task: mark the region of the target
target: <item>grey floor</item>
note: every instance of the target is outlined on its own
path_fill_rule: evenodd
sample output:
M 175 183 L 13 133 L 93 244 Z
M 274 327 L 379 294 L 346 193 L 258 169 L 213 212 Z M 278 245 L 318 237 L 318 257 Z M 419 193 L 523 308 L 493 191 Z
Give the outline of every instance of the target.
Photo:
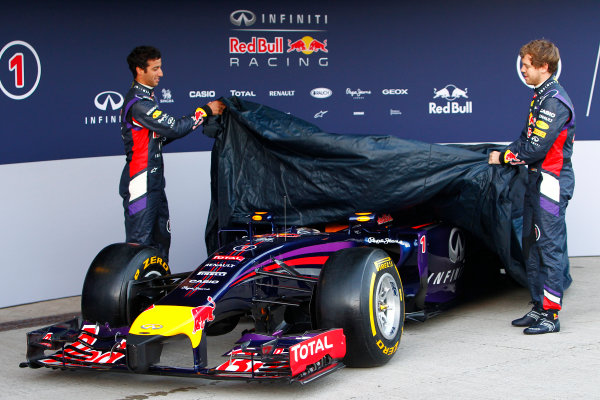
M 538 336 L 525 336 L 520 329 L 510 326 L 510 320 L 528 311 L 528 294 L 525 289 L 506 283 L 423 323 L 407 322 L 398 353 L 387 366 L 369 369 L 353 369 L 347 368 L 305 386 L 267 383 L 221 382 L 187 378 L 163 377 L 87 371 L 58 371 L 47 369 L 22 369 L 17 366 L 25 359 L 25 333 L 33 329 L 25 325 L 45 326 L 53 321 L 79 312 L 79 297 L 74 297 L 15 307 L 0 309 L 0 399 L 118 399 L 131 400 L 154 399 L 276 399 L 334 398 L 338 400 L 375 398 L 390 399 L 600 399 L 600 304 L 597 293 L 600 282 L 600 257 L 580 257 L 570 259 L 574 284 L 566 293 L 560 317 L 562 332 Z M 237 331 L 222 338 L 219 350 L 226 351 L 239 336 Z

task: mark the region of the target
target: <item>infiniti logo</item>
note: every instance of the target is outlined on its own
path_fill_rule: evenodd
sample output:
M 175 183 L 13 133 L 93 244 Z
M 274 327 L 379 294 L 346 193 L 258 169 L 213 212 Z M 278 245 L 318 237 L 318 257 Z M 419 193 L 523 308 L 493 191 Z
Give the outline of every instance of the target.
M 453 228 L 450 234 L 449 241 L 449 258 L 452 263 L 462 262 L 465 257 L 465 247 L 464 238 L 462 232 L 457 228 Z
M 162 329 L 163 327 L 163 325 L 157 324 L 145 324 L 140 326 L 141 329 L 154 330 Z
M 252 12 L 248 10 L 236 10 L 230 14 L 230 21 L 233 25 L 238 26 L 244 25 L 249 26 L 253 25 L 256 21 L 256 15 Z
M 257 246 L 255 245 L 241 245 L 233 248 L 234 251 L 238 252 L 242 252 L 256 249 Z
M 122 96 L 118 92 L 112 91 L 107 91 L 100 93 L 95 97 L 94 102 L 95 106 L 102 111 L 106 111 L 110 102 L 111 110 L 116 110 L 120 108 L 123 104 L 124 100 Z M 114 101 L 116 97 L 117 101 Z

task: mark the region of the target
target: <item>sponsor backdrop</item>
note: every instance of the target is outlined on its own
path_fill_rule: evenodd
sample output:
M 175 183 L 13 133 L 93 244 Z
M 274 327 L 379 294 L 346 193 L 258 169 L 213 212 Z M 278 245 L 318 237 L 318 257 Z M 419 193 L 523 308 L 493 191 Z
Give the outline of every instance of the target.
M 89 262 L 103 245 L 123 239 L 122 213 L 117 188 L 123 162 L 119 110 L 132 78 L 124 60 L 134 46 L 148 43 L 162 50 L 164 76 L 156 92 L 162 108 L 175 115 L 183 115 L 214 98 L 236 96 L 280 109 L 315 123 L 326 131 L 347 134 L 386 134 L 432 142 L 506 142 L 515 139 L 524 123 L 531 93 L 519 76 L 518 48 L 533 38 L 545 37 L 557 43 L 563 57 L 559 76 L 577 110 L 577 143 L 574 159 L 578 187 L 569 216 L 571 254 L 596 255 L 589 223 L 600 219 L 589 201 L 597 194 L 591 175 L 588 180 L 584 168 L 595 160 L 600 119 L 600 87 L 596 82 L 600 53 L 599 2 L 591 0 L 571 2 L 553 1 L 510 2 L 505 1 L 331 2 L 224 1 L 210 6 L 195 1 L 161 2 L 62 2 L 58 5 L 27 1 L 12 5 L 0 15 L 0 109 L 2 113 L 0 159 L 0 174 L 4 192 L 1 202 L 7 216 L 1 238 L 5 259 L 18 281 L 28 282 L 21 289 L 4 280 L 0 296 L 0 307 L 48 298 L 78 294 Z M 171 264 L 175 271 L 187 270 L 204 256 L 203 234 L 209 196 L 209 155 L 213 141 L 198 132 L 167 146 L 165 159 L 174 230 Z

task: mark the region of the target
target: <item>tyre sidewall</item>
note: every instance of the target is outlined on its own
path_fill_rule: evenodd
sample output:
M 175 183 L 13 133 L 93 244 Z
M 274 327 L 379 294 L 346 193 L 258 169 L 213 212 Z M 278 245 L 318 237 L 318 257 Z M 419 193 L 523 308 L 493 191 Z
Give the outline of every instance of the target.
M 324 267 L 316 293 L 316 316 L 317 326 L 321 328 L 343 328 L 347 342 L 347 352 L 344 361 L 348 366 L 363 367 L 377 366 L 388 362 L 397 350 L 402 333 L 404 318 L 404 300 L 401 282 L 395 265 L 387 253 L 381 249 L 362 247 L 343 250 L 332 255 Z M 398 328 L 393 338 L 388 340 L 381 334 L 376 318 L 376 294 L 377 284 L 387 272 L 392 276 L 398 290 L 401 310 Z
M 366 349 L 374 360 L 378 360 L 382 363 L 386 363 L 396 352 L 398 348 L 402 334 L 404 318 L 404 302 L 402 286 L 395 264 L 384 250 L 378 250 L 372 253 L 367 262 L 363 279 L 363 287 L 361 291 L 361 310 L 364 317 L 361 321 L 365 332 L 364 336 L 366 343 Z M 383 335 L 377 322 L 377 288 L 380 280 L 388 274 L 392 277 L 395 284 L 395 289 L 400 299 L 400 320 L 397 329 L 392 338 L 386 339 Z
M 122 326 L 131 324 L 128 315 L 128 290 L 129 282 L 140 280 L 153 276 L 162 276 L 170 274 L 170 269 L 158 250 L 151 247 L 127 243 L 116 243 L 108 246 L 98 253 L 89 268 L 84 283 L 82 293 L 82 314 L 85 320 L 100 323 L 107 323 L 112 326 Z

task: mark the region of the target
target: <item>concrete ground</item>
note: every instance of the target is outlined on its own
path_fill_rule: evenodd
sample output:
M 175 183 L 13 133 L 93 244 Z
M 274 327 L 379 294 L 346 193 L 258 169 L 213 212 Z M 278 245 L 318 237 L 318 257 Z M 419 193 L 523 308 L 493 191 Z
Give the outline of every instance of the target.
M 25 359 L 25 335 L 33 324 L 37 328 L 78 313 L 80 297 L 74 297 L 22 306 L 0 309 L 0 399 L 80 398 L 88 400 L 101 399 L 139 400 L 148 399 L 304 399 L 308 398 L 363 399 L 372 398 L 405 399 L 435 398 L 440 399 L 600 399 L 600 304 L 597 300 L 597 284 L 600 280 L 600 258 L 596 257 L 571 258 L 571 270 L 574 282 L 565 295 L 563 311 L 560 316 L 561 332 L 538 336 L 525 336 L 521 329 L 510 326 L 510 320 L 529 311 L 527 291 L 507 281 L 483 294 L 423 323 L 407 322 L 398 353 L 386 366 L 364 370 L 347 368 L 304 386 L 275 383 L 248 383 L 87 371 L 57 371 L 49 369 L 22 369 L 17 366 Z M 239 336 L 241 326 L 232 333 L 222 338 L 219 351 L 225 352 Z

